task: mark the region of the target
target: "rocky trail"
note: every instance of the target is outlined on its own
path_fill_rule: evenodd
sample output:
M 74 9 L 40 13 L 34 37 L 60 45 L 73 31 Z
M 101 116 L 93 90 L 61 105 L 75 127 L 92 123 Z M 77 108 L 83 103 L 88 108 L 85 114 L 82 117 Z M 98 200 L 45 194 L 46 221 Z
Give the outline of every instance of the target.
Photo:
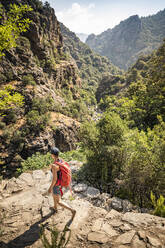
M 145 213 L 139 213 L 138 208 L 135 208 L 131 203 L 126 200 L 121 200 L 115 197 L 111 198 L 109 194 L 100 194 L 99 190 L 83 184 L 73 182 L 73 187 L 74 197 L 70 197 L 70 192 L 66 191 L 62 199 L 78 212 L 70 226 L 71 232 L 71 239 L 67 246 L 69 248 L 85 247 L 92 248 L 97 248 L 101 247 L 106 248 L 165 248 L 165 219 Z M 58 213 L 54 214 L 51 212 L 50 207 L 53 206 L 53 200 L 51 195 L 47 195 L 43 196 L 43 194 L 48 188 L 51 180 L 49 171 L 37 170 L 30 173 L 23 173 L 17 178 L 13 178 L 9 180 L 2 180 L 0 184 L 0 248 L 39 248 L 43 247 L 39 233 L 42 224 L 45 228 L 47 237 L 50 238 L 50 229 L 55 225 L 61 232 L 72 217 L 70 211 L 59 208 Z M 73 171 L 78 164 L 76 161 L 70 161 Z

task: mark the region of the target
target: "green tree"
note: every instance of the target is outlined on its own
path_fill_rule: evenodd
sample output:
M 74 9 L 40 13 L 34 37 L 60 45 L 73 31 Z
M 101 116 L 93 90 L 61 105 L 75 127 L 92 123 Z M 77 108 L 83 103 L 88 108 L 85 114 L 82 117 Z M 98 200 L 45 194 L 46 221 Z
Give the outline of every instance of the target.
M 21 5 L 11 4 L 10 5 L 10 9 L 6 13 L 1 3 L 0 6 L 0 22 L 1 20 L 0 29 L 0 57 L 4 56 L 5 54 L 4 52 L 9 50 L 14 47 L 16 47 L 16 41 L 22 32 L 25 32 L 29 27 L 30 22 L 29 18 L 23 18 L 23 15 L 27 12 L 32 10 L 31 6 L 19 4 Z M 20 93 L 14 92 L 14 88 L 12 86 L 8 86 L 3 89 L 0 90 L 0 115 L 2 115 L 5 110 L 8 110 L 14 108 L 19 107 L 23 105 L 23 97 Z
M 112 182 L 115 177 L 119 176 L 120 173 L 125 160 L 124 161 L 124 156 L 123 152 L 122 145 L 124 141 L 124 135 L 126 128 L 124 123 L 117 114 L 113 113 L 106 112 L 97 124 L 93 123 L 86 123 L 81 127 L 80 134 L 82 142 L 82 146 L 86 153 L 87 159 L 87 165 L 85 168 L 86 172 L 86 176 L 89 180 L 88 181 L 96 186 L 101 189 L 108 190 L 108 183 Z
M 32 8 L 30 6 L 26 5 L 21 5 L 23 4 L 18 5 L 14 4 L 10 4 L 10 8 L 9 11 L 5 12 L 1 4 L 0 7 L 0 17 L 1 21 L 0 30 L 0 57 L 4 56 L 5 55 L 4 52 L 5 50 L 9 50 L 14 47 L 16 47 L 16 41 L 18 37 L 19 37 L 21 33 L 26 31 L 29 27 L 30 22 L 29 18 L 25 18 L 23 17 L 26 12 L 31 11 L 32 11 Z
M 14 91 L 14 88 L 10 85 L 7 86 L 3 89 L 0 90 L 0 116 L 5 114 L 3 113 L 8 110 L 14 109 L 18 107 L 21 107 L 23 104 L 24 97 L 20 94 Z

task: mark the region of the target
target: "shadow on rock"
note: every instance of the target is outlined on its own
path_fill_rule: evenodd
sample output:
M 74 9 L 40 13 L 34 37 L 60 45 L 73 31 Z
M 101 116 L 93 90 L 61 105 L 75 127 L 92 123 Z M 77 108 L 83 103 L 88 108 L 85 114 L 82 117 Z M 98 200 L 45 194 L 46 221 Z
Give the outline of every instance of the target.
M 9 242 L 6 245 L 4 242 L 0 242 L 0 247 L 9 248 L 23 248 L 27 246 L 29 246 L 36 242 L 40 237 L 40 231 L 41 229 L 40 224 L 42 223 L 53 215 L 53 214 L 51 211 L 50 213 L 43 217 L 42 219 L 30 226 L 30 228 L 22 234 Z M 42 226 L 45 227 L 49 224 L 47 223 L 46 223 Z

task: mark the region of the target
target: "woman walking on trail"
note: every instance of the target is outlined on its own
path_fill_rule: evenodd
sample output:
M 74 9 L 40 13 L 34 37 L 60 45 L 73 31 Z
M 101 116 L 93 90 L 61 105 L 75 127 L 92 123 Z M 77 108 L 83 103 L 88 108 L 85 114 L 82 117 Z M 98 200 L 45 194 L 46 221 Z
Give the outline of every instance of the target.
M 58 181 L 61 175 L 60 166 L 59 167 L 58 163 L 62 162 L 59 157 L 59 149 L 55 147 L 54 146 L 51 150 L 51 155 L 54 160 L 54 163 L 50 165 L 52 174 L 53 174 L 52 182 L 49 188 L 48 193 L 50 193 L 52 192 L 54 203 L 53 212 L 56 213 L 57 213 L 57 206 L 60 205 L 62 207 L 67 209 L 71 211 L 72 215 L 72 221 L 75 216 L 76 212 L 76 210 L 75 210 L 70 207 L 65 203 L 61 202 L 61 195 L 60 186 L 58 185 Z M 56 163 L 57 162 L 57 165 Z

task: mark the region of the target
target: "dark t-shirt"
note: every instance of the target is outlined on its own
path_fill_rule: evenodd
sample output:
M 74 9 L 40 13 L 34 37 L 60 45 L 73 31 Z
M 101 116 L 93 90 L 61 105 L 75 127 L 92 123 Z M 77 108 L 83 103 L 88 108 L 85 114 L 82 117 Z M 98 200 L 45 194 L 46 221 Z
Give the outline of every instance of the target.
M 57 171 L 57 178 L 56 185 L 59 179 L 60 181 L 61 175 L 61 171 L 59 171 L 61 170 Z M 63 160 L 59 159 L 56 161 L 61 163 L 62 161 Z M 54 163 L 55 165 L 55 160 Z M 52 168 L 51 171 L 52 173 Z

